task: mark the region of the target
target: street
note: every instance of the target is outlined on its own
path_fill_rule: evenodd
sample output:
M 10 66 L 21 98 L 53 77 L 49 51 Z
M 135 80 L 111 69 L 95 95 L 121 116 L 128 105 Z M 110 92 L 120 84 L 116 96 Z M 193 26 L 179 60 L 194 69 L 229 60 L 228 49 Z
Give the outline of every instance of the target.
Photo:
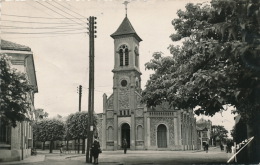
M 227 160 L 233 155 L 227 153 L 223 151 L 221 152 L 219 148 L 214 147 L 210 148 L 208 154 L 204 151 L 127 151 L 127 154 L 123 154 L 123 150 L 113 151 L 103 151 L 99 158 L 99 165 L 138 165 L 140 164 L 145 165 L 162 165 L 166 164 L 170 165 L 191 164 L 226 164 Z M 73 152 L 69 154 L 64 154 L 60 155 L 56 150 L 53 154 L 45 153 L 40 153 L 36 156 L 32 156 L 20 162 L 4 163 L 5 164 L 11 164 L 16 165 L 20 164 L 29 165 L 53 165 L 51 164 L 60 165 L 81 165 L 85 164 L 85 154 L 76 154 Z

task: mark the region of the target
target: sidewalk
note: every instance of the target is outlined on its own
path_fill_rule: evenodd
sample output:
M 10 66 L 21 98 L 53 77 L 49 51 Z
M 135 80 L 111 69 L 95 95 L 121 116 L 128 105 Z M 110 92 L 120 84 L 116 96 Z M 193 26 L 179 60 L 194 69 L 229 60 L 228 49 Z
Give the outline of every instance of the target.
M 28 156 L 30 157 L 23 159 L 25 160 L 18 161 L 6 162 L 2 162 L 0 163 L 1 165 L 4 164 L 2 165 L 13 164 L 21 164 L 28 163 L 41 162 L 45 160 L 45 155 L 38 155 L 34 156 Z

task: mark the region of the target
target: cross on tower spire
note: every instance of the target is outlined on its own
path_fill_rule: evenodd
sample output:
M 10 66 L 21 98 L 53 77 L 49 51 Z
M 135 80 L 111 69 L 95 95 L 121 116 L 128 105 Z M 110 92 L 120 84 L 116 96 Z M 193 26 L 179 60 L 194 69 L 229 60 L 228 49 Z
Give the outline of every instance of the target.
M 126 18 L 127 16 L 127 5 L 129 2 L 128 1 L 124 1 L 124 3 L 123 3 L 125 6 L 126 14 Z

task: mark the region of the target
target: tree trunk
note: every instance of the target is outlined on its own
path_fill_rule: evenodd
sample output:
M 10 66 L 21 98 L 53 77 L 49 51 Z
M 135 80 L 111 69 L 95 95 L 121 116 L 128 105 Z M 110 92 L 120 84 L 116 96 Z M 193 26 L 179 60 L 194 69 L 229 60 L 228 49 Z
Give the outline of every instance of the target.
M 80 137 L 78 140 L 78 155 L 80 152 Z
M 50 148 L 49 146 L 50 150 L 50 153 L 53 153 L 53 141 L 50 142 Z
M 45 140 L 43 143 L 43 147 L 42 145 L 43 148 L 41 149 L 45 150 Z
M 66 149 L 68 152 L 68 147 L 69 141 L 67 139 L 66 144 Z
M 260 161 L 260 112 L 257 112 L 255 115 L 257 119 L 252 122 L 247 124 L 247 137 L 250 138 L 254 136 L 254 139 L 249 143 L 247 148 L 248 150 L 248 156 L 249 162 L 247 163 L 258 164 Z
M 82 148 L 82 154 L 85 154 L 85 138 L 83 138 L 82 141 L 83 141 Z

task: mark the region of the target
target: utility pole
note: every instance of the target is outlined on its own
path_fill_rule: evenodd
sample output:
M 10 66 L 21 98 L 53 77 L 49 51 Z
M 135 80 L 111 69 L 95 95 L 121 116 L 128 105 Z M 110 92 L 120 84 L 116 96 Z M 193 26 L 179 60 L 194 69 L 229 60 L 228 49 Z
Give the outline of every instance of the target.
M 88 25 L 89 33 L 88 31 L 89 37 L 89 87 L 88 106 L 88 136 L 87 143 L 86 162 L 88 163 L 92 163 L 92 155 L 90 151 L 92 145 L 93 139 L 93 122 L 94 104 L 94 40 L 96 37 L 95 32 L 96 34 L 96 25 L 95 27 L 96 21 L 95 23 L 96 17 L 92 16 L 91 15 L 88 19 Z
M 79 85 L 78 89 L 79 97 L 79 112 L 81 112 L 81 103 L 82 89 L 82 85 Z M 80 151 L 80 138 L 78 138 L 78 155 Z

